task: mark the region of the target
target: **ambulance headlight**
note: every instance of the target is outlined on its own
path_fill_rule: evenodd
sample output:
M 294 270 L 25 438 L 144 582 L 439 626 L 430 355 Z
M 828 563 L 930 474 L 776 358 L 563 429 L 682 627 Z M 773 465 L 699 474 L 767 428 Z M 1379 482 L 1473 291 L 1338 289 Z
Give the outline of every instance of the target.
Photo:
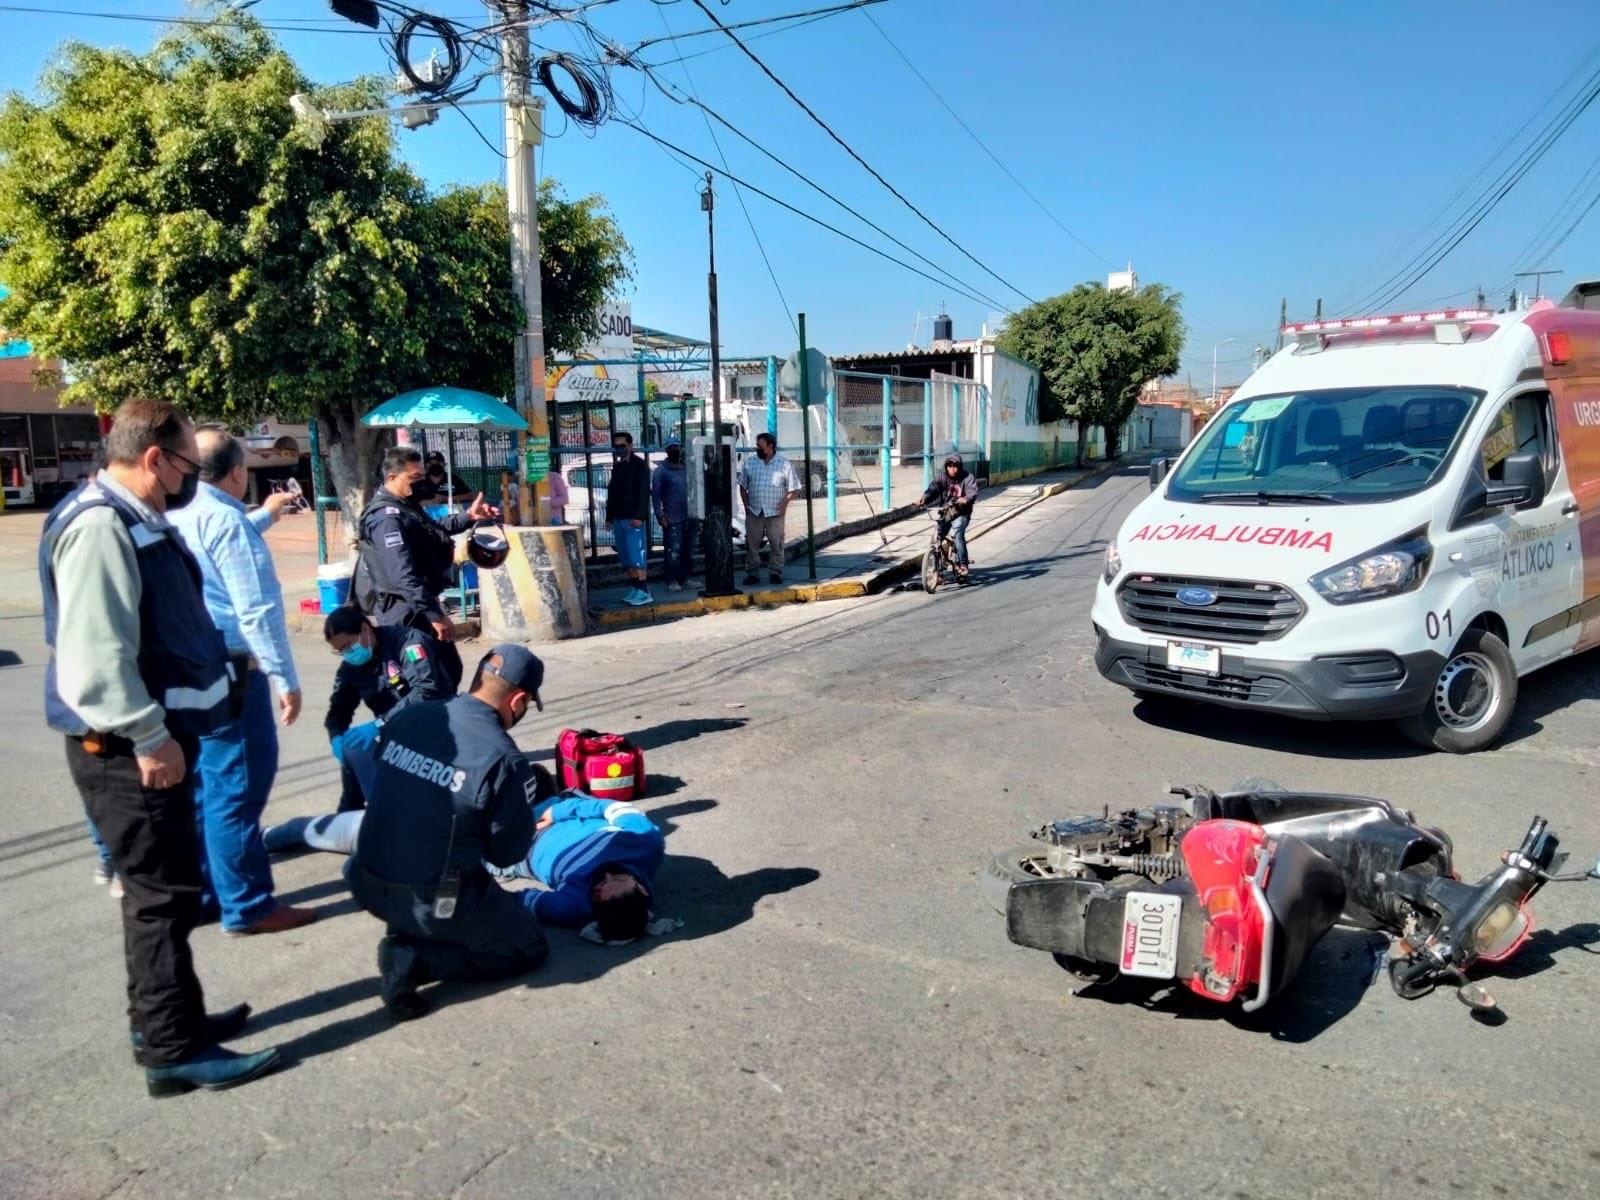
M 1122 567 L 1121 557 L 1115 542 L 1111 541 L 1107 545 L 1105 554 L 1103 578 L 1107 584 L 1112 583 L 1120 572 Z
M 1432 548 L 1423 530 L 1418 531 L 1311 577 L 1310 584 L 1324 599 L 1334 604 L 1356 603 L 1409 592 L 1420 586 L 1426 576 L 1432 555 Z

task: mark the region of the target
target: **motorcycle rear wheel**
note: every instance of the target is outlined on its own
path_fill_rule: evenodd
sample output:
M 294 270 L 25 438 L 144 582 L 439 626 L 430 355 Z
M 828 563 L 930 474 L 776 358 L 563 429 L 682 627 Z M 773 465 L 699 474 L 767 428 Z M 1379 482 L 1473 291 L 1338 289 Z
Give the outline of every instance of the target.
M 984 897 L 995 910 L 1003 915 L 1006 911 L 1006 897 L 1012 883 L 1050 877 L 1056 874 L 1048 867 L 1047 848 L 1043 842 L 1035 841 L 1011 847 L 992 856 L 979 876 L 979 886 Z

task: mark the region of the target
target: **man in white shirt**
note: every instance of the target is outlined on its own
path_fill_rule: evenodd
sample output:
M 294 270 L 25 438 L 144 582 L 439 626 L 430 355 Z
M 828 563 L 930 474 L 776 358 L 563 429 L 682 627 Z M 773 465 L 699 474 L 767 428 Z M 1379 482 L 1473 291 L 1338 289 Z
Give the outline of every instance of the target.
M 777 452 L 775 438 L 769 433 L 760 433 L 756 439 L 756 458 L 746 458 L 740 467 L 738 478 L 740 495 L 746 512 L 745 533 L 747 552 L 747 572 L 743 582 L 747 585 L 759 583 L 760 551 L 764 539 L 770 546 L 768 582 L 781 584 L 784 565 L 784 520 L 789 503 L 800 493 L 800 481 L 791 463 Z

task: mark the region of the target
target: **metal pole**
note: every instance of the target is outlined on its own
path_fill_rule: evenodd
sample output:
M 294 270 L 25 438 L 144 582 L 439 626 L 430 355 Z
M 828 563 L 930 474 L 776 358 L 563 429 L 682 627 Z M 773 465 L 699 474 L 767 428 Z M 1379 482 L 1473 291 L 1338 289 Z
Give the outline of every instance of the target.
M 828 522 L 830 526 L 838 524 L 837 487 L 837 425 L 836 414 L 837 408 L 836 385 L 825 392 L 825 408 L 828 422 L 826 479 L 827 483 L 827 510 Z
M 504 18 L 500 41 L 506 163 L 507 206 L 510 226 L 513 287 L 525 310 L 525 331 L 518 337 L 515 370 L 516 406 L 528 425 L 517 470 L 523 485 L 520 518 L 534 524 L 548 524 L 550 517 L 550 488 L 547 476 L 534 483 L 529 469 L 528 452 L 549 454 L 550 432 L 546 402 L 546 372 L 537 212 L 537 181 L 535 149 L 541 138 L 540 105 L 528 99 L 530 50 L 528 0 L 487 0 L 487 7 Z
M 707 216 L 708 244 L 708 289 L 711 386 L 714 458 L 707 509 L 708 518 L 704 534 L 705 584 L 702 595 L 713 596 L 735 594 L 731 515 L 731 472 L 724 437 L 722 412 L 717 277 L 715 261 L 713 173 L 707 170 L 700 203 Z
M 778 427 L 778 378 L 779 362 L 776 356 L 768 356 L 766 366 L 765 395 L 767 422 L 767 430 L 776 440 Z
M 932 483 L 932 449 L 933 421 L 932 380 L 924 380 L 923 396 L 923 485 L 925 489 Z
M 809 375 L 805 331 L 805 313 L 797 313 L 797 320 L 799 343 L 799 392 L 801 409 L 804 459 L 806 464 L 804 484 L 807 518 L 807 550 L 809 577 L 813 582 L 816 578 L 815 537 L 813 508 L 809 466 L 811 452 L 809 418 Z
M 318 553 L 318 565 L 325 565 L 328 561 L 324 511 L 322 501 L 325 486 L 320 451 L 319 425 L 315 418 L 311 418 L 308 422 L 313 488 L 312 504 L 317 527 Z
M 882 378 L 882 416 L 881 459 L 882 509 L 886 512 L 892 507 L 891 431 L 892 423 L 893 382 L 889 375 Z

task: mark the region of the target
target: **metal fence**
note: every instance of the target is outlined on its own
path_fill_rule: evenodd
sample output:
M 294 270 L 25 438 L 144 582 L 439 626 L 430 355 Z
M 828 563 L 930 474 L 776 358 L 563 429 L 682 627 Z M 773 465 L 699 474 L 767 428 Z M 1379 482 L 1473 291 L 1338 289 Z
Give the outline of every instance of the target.
M 582 526 L 590 560 L 612 553 L 614 538 L 605 527 L 605 509 L 612 463 L 612 438 L 615 431 L 626 431 L 634 437 L 634 450 L 655 468 L 665 457 L 665 444 L 673 437 L 683 442 L 701 432 L 698 423 L 689 425 L 686 402 L 675 399 L 551 403 L 550 420 L 552 431 L 551 470 L 561 473 L 569 492 L 563 515 L 566 523 Z M 651 515 L 648 525 L 649 545 L 653 548 L 662 545 L 661 530 Z

